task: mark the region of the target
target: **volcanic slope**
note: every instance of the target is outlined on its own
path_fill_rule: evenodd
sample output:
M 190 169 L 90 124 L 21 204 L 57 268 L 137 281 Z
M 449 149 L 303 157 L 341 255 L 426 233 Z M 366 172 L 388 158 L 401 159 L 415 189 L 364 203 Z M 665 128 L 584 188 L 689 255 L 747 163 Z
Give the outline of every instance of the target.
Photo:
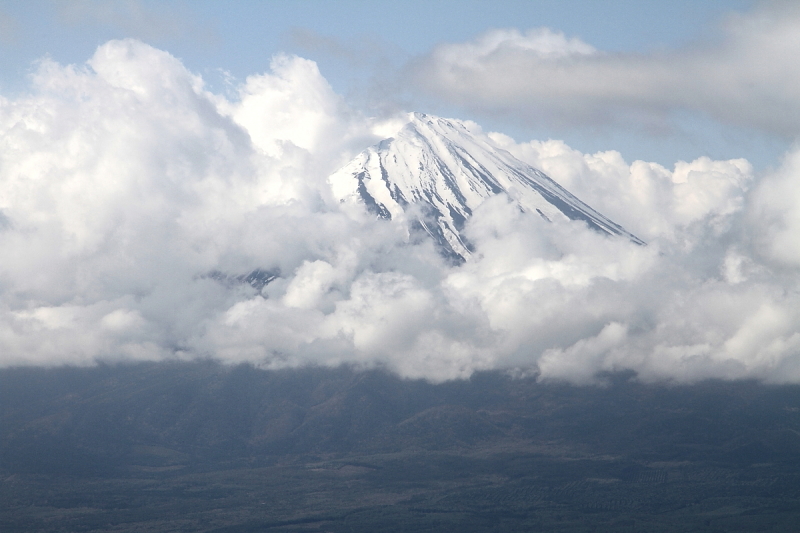
M 497 146 L 487 136 L 471 130 L 464 122 L 412 112 L 410 120 L 395 137 L 386 139 L 360 153 L 356 158 L 329 177 L 334 196 L 342 203 L 361 207 L 383 219 L 403 221 L 431 236 L 445 254 L 457 260 L 465 260 L 470 254 L 470 244 L 461 233 L 466 221 L 483 201 L 496 194 L 505 193 L 525 212 L 538 212 L 545 220 L 567 219 L 583 221 L 596 230 L 612 236 L 621 236 L 641 245 L 643 241 L 580 200 L 541 171 L 521 161 Z

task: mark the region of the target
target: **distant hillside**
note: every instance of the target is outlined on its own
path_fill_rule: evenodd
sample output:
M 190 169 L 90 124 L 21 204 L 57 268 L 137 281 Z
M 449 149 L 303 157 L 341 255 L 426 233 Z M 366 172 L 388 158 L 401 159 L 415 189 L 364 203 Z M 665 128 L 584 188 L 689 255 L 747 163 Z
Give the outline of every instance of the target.
M 737 519 L 756 516 L 777 527 L 800 517 L 800 387 L 769 387 L 750 382 L 715 382 L 676 387 L 637 384 L 627 375 L 608 375 L 608 386 L 599 388 L 548 384 L 491 373 L 437 385 L 400 379 L 384 372 L 312 368 L 271 372 L 246 366 L 226 367 L 207 362 L 45 369 L 20 368 L 0 370 L 0 531 L 91 531 L 112 530 L 205 531 L 529 531 L 538 526 L 550 531 L 577 531 L 588 523 L 598 531 L 671 530 L 678 525 L 700 531 L 723 531 Z

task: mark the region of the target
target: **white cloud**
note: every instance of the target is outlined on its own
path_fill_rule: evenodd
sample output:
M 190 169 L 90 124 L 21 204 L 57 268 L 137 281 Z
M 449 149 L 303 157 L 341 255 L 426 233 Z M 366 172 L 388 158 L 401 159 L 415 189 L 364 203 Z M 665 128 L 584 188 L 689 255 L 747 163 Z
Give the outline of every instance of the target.
M 247 78 L 234 102 L 207 90 L 200 78 L 167 53 L 129 40 L 108 42 L 83 66 L 40 62 L 30 94 L 0 102 L 0 364 L 91 364 L 95 361 L 214 357 L 228 362 L 249 361 L 270 368 L 308 364 L 382 366 L 406 376 L 439 380 L 464 377 L 481 368 L 538 369 L 543 378 L 590 382 L 598 371 L 632 369 L 646 380 L 756 377 L 772 381 L 800 382 L 798 276 L 800 250 L 794 243 L 800 222 L 799 155 L 792 151 L 779 169 L 757 180 L 745 160 L 677 162 L 673 169 L 641 161 L 628 163 L 616 152 L 581 154 L 560 141 L 517 143 L 499 134 L 490 134 L 494 143 L 549 173 L 584 200 L 649 241 L 645 247 L 601 236 L 579 223 L 550 223 L 521 212 L 500 195 L 477 208 L 465 231 L 477 252 L 464 266 L 452 267 L 438 256 L 430 242 L 409 243 L 407 233 L 393 224 L 343 212 L 328 190 L 327 173 L 398 124 L 392 119 L 380 123 L 349 109 L 308 60 L 278 55 L 270 72 Z M 564 50 L 588 59 L 598 54 L 554 34 L 516 34 L 514 48 L 521 52 Z M 236 280 L 256 268 L 279 277 L 261 289 Z
M 234 120 L 248 131 L 255 145 L 271 156 L 278 157 L 282 155 L 281 145 L 289 140 L 294 146 L 313 152 L 326 148 L 325 144 L 342 132 L 346 110 L 343 101 L 333 91 L 313 61 L 286 55 L 274 56 L 271 63 L 272 73 L 249 76 L 240 90 L 240 101 L 233 105 L 232 113 Z
M 608 358 L 603 358 L 609 351 L 621 345 L 627 338 L 626 326 L 613 322 L 605 326 L 596 336 L 582 339 L 567 349 L 551 349 L 544 352 L 539 362 L 539 366 L 543 374 L 552 379 L 566 379 L 580 383 L 590 383 L 595 380 L 598 372 L 617 370 Z
M 563 33 L 554 32 L 547 28 L 527 30 L 524 34 L 515 29 L 496 29 L 490 30 L 478 37 L 474 42 L 461 44 L 440 45 L 435 53 L 441 60 L 458 68 L 480 68 L 483 63 L 503 55 L 518 53 L 530 54 L 544 60 L 558 60 L 573 57 L 590 56 L 597 53 L 596 49 L 576 38 L 567 39 Z
M 313 262 L 305 261 L 296 271 L 294 277 L 288 286 L 282 300 L 286 306 L 310 309 L 318 307 L 323 299 L 332 288 L 338 277 L 337 272 L 331 264 L 324 261 L 318 260 Z
M 753 197 L 752 215 L 749 221 L 753 227 L 757 246 L 764 254 L 781 263 L 795 267 L 800 266 L 800 242 L 797 237 L 800 231 L 800 149 L 796 149 L 786 155 L 780 168 L 766 177 L 760 184 Z
M 715 227 L 718 233 L 724 231 L 732 216 L 742 210 L 745 195 L 752 183 L 753 167 L 744 159 L 716 161 L 703 157 L 691 162 L 677 161 L 672 172 L 659 164 L 639 161 L 628 164 L 616 150 L 585 155 L 567 146 L 563 141 L 533 141 L 517 144 L 509 136 L 491 132 L 490 137 L 500 147 L 507 150 L 520 159 L 552 176 L 558 176 L 559 182 L 591 206 L 602 206 L 602 212 L 648 242 L 657 239 L 675 241 L 682 238 L 685 245 L 690 245 L 693 230 L 699 225 Z
M 795 89 L 800 81 L 800 65 L 796 60 L 800 52 L 800 8 L 793 2 L 770 2 L 748 13 L 727 18 L 722 28 L 722 38 L 668 52 L 658 51 L 640 54 L 600 52 L 576 37 L 569 38 L 546 28 L 529 30 L 524 34 L 512 29 L 489 31 L 470 42 L 442 44 L 410 66 L 418 86 L 432 94 L 470 109 L 509 114 L 538 125 L 543 121 L 559 125 L 635 125 L 649 129 L 666 129 L 671 114 L 684 111 L 699 112 L 725 123 L 754 128 L 792 138 L 800 132 L 800 100 Z

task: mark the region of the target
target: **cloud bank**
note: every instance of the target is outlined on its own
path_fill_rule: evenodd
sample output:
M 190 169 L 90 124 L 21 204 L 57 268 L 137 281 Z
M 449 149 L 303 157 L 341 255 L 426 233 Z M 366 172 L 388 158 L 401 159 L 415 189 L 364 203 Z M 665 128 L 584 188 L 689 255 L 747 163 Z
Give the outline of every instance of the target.
M 270 72 L 245 79 L 234 99 L 210 92 L 200 78 L 167 53 L 130 39 L 103 44 L 85 65 L 65 66 L 45 60 L 38 65 L 29 94 L 0 100 L 0 366 L 79 364 L 110 361 L 210 358 L 274 368 L 309 364 L 383 366 L 404 376 L 440 380 L 463 378 L 481 369 L 508 369 L 581 383 L 593 382 L 598 372 L 632 369 L 644 380 L 692 381 L 707 378 L 756 378 L 774 382 L 800 382 L 800 294 L 798 288 L 800 209 L 800 154 L 791 152 L 777 171 L 757 179 L 746 160 L 678 162 L 673 169 L 641 161 L 628 163 L 616 152 L 581 154 L 560 141 L 517 143 L 500 133 L 487 134 L 493 143 L 548 173 L 585 201 L 649 242 L 646 248 L 599 235 L 579 223 L 550 224 L 520 212 L 502 195 L 477 208 L 465 231 L 477 253 L 459 268 L 442 261 L 430 242 L 410 242 L 403 227 L 341 210 L 325 178 L 364 148 L 399 126 L 397 118 L 378 120 L 360 115 L 333 92 L 311 60 L 276 55 Z M 537 35 L 518 37 L 518 48 L 554 59 L 596 53 L 579 42 Z M 267 285 L 242 282 L 254 270 L 275 278 Z
M 728 17 L 723 25 L 721 38 L 674 51 L 660 51 L 643 54 L 602 52 L 576 38 L 544 28 L 521 32 L 515 29 L 497 29 L 488 31 L 471 42 L 442 44 L 412 66 L 411 73 L 419 87 L 450 102 L 475 110 L 513 115 L 534 124 L 544 121 L 565 125 L 634 125 L 651 130 L 662 130 L 668 127 L 666 119 L 680 112 L 699 112 L 723 123 L 752 128 L 791 139 L 800 133 L 800 103 L 795 90 L 800 82 L 800 66 L 796 59 L 800 54 L 800 6 L 795 2 L 769 2 L 750 13 Z

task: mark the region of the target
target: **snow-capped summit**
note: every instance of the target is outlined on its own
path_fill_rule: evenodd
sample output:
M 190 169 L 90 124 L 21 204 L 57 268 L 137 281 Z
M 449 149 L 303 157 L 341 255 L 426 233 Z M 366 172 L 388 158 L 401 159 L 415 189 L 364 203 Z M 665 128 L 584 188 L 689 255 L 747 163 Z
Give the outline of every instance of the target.
M 536 212 L 549 221 L 564 218 L 584 221 L 592 228 L 610 235 L 622 236 L 640 245 L 643 241 L 581 201 L 541 171 L 521 161 L 497 146 L 486 136 L 472 131 L 461 121 L 414 113 L 397 135 L 365 150 L 349 163 L 329 177 L 333 193 L 343 203 L 357 204 L 384 219 L 405 219 L 421 228 L 437 241 L 445 252 L 465 260 L 470 254 L 469 245 L 460 233 L 474 209 L 490 196 L 504 192 L 525 211 Z

